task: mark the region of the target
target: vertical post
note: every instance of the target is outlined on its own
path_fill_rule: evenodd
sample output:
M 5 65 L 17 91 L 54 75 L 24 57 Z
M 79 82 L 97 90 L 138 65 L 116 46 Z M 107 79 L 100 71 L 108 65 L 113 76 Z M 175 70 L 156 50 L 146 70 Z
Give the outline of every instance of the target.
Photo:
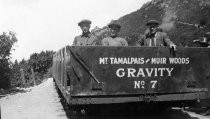
M 26 82 L 25 80 L 25 76 L 24 71 L 21 67 L 20 69 L 21 77 L 21 78 L 24 86 Z
M 31 70 L 32 76 L 31 74 L 32 78 L 33 82 L 34 82 L 34 86 L 36 86 L 35 75 L 34 74 L 34 70 L 32 68 Z

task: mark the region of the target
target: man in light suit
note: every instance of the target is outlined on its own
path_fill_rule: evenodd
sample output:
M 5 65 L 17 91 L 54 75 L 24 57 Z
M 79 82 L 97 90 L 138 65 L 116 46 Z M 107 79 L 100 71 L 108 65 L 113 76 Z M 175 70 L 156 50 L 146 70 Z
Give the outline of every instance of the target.
M 97 44 L 98 40 L 98 38 L 94 35 L 91 33 L 90 34 L 89 28 L 90 30 L 91 21 L 86 19 L 83 20 L 78 23 L 78 27 L 79 25 L 82 31 L 82 34 L 78 36 L 76 36 L 73 42 L 73 45 L 78 46 L 86 46 L 88 45 L 93 46 Z
M 102 45 L 105 46 L 128 46 L 128 45 L 127 41 L 123 38 L 118 36 L 119 31 L 120 33 L 121 26 L 117 23 L 113 23 L 115 22 L 111 23 L 107 26 L 110 28 L 110 36 L 106 37 L 107 38 L 102 39 Z
M 176 49 L 176 45 L 170 40 L 167 34 L 168 33 L 163 32 L 162 29 L 158 28 L 159 24 L 158 21 L 154 20 L 149 20 L 151 21 L 148 21 L 146 25 L 147 25 L 148 29 L 145 32 L 144 37 L 143 35 L 139 41 L 138 40 L 139 44 L 140 44 L 144 46 L 151 46 L 149 47 L 156 46 L 170 46 L 168 47 Z

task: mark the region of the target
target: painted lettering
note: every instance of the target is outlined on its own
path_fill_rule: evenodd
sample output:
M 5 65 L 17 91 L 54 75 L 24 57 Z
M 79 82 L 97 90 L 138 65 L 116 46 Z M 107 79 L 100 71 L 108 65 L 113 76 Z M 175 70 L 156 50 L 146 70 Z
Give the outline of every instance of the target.
M 140 89 L 140 88 L 144 89 L 145 87 L 145 81 L 134 81 L 134 89 Z
M 168 76 L 172 76 L 172 70 L 173 72 L 174 68 L 137 68 L 139 69 L 131 68 L 119 68 L 118 70 L 117 68 L 116 75 L 119 77 L 130 77 L 128 78 L 133 77 L 159 77 Z
M 134 57 L 128 58 L 115 58 L 111 57 L 110 60 L 111 62 L 109 63 L 114 64 L 144 64 L 144 58 L 132 58 Z
M 153 80 L 152 82 L 151 80 L 152 87 L 150 88 L 155 88 L 156 86 L 157 80 Z
M 154 69 L 153 68 L 149 69 L 150 68 L 145 68 L 146 71 L 148 75 L 148 77 L 151 77 Z
M 151 58 L 151 64 L 166 64 L 166 58 Z
M 174 68 L 166 68 L 166 69 L 168 72 L 168 76 L 171 76 L 171 72 L 172 72 Z
M 142 68 L 139 68 L 137 75 L 137 77 L 141 77 L 139 76 L 144 77 L 145 77 L 145 76 L 144 72 Z
M 124 68 L 120 68 L 116 71 L 116 75 L 119 77 L 124 77 L 125 75 L 125 73 Z
M 166 68 L 158 68 L 158 71 L 160 71 L 160 76 L 163 76 L 163 70 L 164 72 Z
M 108 60 L 107 62 L 108 58 L 99 58 L 99 64 L 107 64 Z
M 136 69 L 132 68 L 128 68 L 127 71 L 128 69 L 128 77 L 136 77 L 134 73 L 136 72 Z
M 189 64 L 190 61 L 189 58 L 169 58 L 170 65 L 171 64 Z

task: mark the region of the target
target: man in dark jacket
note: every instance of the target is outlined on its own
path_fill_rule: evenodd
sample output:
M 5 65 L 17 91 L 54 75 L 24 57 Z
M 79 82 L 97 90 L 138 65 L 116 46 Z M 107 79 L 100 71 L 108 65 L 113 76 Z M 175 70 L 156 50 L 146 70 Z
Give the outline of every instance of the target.
M 167 34 L 168 33 L 163 32 L 162 29 L 158 28 L 159 24 L 158 21 L 154 20 L 149 20 L 151 21 L 148 21 L 146 25 L 147 25 L 148 29 L 145 32 L 144 36 L 142 37 L 141 38 L 139 41 L 140 44 L 144 46 L 170 46 L 168 47 L 172 48 L 176 49 L 176 45 L 170 40 Z

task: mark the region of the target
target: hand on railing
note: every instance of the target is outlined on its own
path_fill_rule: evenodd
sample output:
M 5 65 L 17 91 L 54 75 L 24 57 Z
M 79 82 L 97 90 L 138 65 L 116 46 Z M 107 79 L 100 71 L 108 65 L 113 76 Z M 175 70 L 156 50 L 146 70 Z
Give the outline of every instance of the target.
M 170 48 L 173 48 L 175 52 L 177 49 L 176 47 L 178 47 L 174 44 L 170 44 Z

